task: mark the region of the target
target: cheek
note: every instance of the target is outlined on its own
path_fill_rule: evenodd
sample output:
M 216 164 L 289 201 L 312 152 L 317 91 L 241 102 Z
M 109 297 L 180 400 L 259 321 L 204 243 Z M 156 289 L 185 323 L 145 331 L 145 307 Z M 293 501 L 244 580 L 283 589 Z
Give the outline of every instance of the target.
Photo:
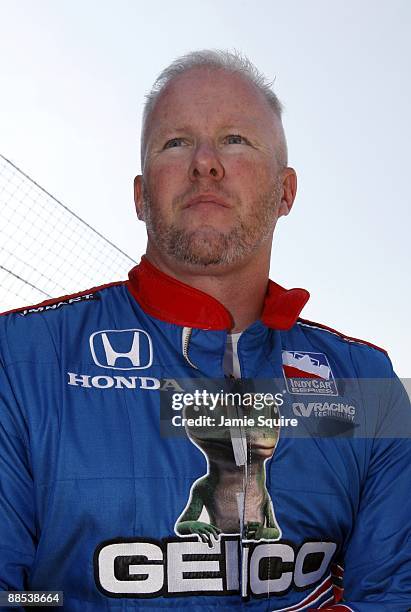
M 229 160 L 225 166 L 227 179 L 232 182 L 246 192 L 264 192 L 272 183 L 275 169 L 269 165 L 260 162 L 238 158 L 235 160 Z
M 165 165 L 157 164 L 146 173 L 147 179 L 147 184 L 152 197 L 156 197 L 160 196 L 163 199 L 171 199 L 181 193 L 184 178 L 188 175 L 182 168 L 182 164 L 175 164 L 169 164 Z

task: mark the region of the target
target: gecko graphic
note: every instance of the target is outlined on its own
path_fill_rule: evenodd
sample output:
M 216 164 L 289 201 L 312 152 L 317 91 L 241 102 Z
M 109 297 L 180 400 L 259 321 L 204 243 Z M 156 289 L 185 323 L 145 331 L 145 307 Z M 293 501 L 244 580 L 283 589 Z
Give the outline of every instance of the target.
M 271 497 L 266 487 L 266 462 L 272 457 L 279 438 L 279 427 L 245 426 L 237 424 L 246 422 L 244 408 L 230 406 L 219 409 L 214 421 L 225 421 L 223 426 L 185 426 L 188 437 L 205 455 L 208 466 L 208 472 L 193 483 L 187 505 L 175 524 L 176 533 L 183 536 L 197 534 L 200 540 L 207 542 L 211 547 L 213 538 L 217 540 L 220 534 L 240 534 L 245 540 L 277 540 L 282 536 L 275 518 Z M 184 410 L 185 419 L 195 419 L 207 414 L 205 407 L 186 406 Z M 275 407 L 269 410 L 279 417 Z M 241 414 L 239 420 L 233 419 L 233 413 L 237 417 Z

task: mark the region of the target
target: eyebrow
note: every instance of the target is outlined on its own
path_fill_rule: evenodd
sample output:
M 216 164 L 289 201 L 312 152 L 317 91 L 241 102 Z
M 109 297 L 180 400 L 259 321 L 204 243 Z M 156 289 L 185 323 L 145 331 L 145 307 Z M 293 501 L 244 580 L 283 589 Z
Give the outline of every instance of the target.
M 188 126 L 177 127 L 170 127 L 162 129 L 156 136 L 157 138 L 161 138 L 170 133 L 181 133 L 186 132 L 191 130 Z
M 189 132 L 192 128 L 188 126 L 175 127 L 171 127 L 165 128 L 158 132 L 159 133 L 155 136 L 155 140 L 165 138 L 169 134 L 173 134 L 184 133 Z M 251 123 L 248 125 L 244 123 L 244 117 L 236 124 L 230 124 L 224 125 L 219 128 L 222 130 L 234 130 L 249 129 L 253 127 Z

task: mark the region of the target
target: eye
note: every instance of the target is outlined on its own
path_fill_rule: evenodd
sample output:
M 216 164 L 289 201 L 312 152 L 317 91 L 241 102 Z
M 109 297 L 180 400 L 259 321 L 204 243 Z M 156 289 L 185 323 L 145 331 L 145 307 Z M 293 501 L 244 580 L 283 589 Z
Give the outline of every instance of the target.
M 180 146 L 182 144 L 183 140 L 182 138 L 174 138 L 166 142 L 165 146 L 164 144 L 164 149 L 171 148 L 176 148 Z
M 242 136 L 238 134 L 231 134 L 227 136 L 226 135 L 225 140 L 230 140 L 229 144 L 240 144 L 243 142 L 247 144 L 249 144 L 249 141 L 245 138 Z

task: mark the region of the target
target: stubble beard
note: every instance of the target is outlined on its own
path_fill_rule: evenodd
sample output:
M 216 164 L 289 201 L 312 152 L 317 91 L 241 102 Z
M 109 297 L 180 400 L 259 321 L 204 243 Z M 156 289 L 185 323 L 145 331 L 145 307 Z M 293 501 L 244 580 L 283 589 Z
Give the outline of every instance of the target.
M 202 267 L 213 266 L 225 266 L 239 263 L 247 258 L 265 242 L 271 238 L 275 224 L 276 214 L 281 192 L 281 186 L 277 180 L 269 192 L 261 195 L 256 199 L 253 205 L 248 208 L 249 212 L 243 218 L 238 214 L 234 224 L 229 230 L 225 231 L 218 229 L 211 225 L 204 225 L 192 230 L 180 228 L 173 223 L 169 225 L 153 205 L 150 197 L 144 185 L 143 190 L 144 213 L 149 239 L 153 241 L 159 251 L 178 262 L 186 265 Z

